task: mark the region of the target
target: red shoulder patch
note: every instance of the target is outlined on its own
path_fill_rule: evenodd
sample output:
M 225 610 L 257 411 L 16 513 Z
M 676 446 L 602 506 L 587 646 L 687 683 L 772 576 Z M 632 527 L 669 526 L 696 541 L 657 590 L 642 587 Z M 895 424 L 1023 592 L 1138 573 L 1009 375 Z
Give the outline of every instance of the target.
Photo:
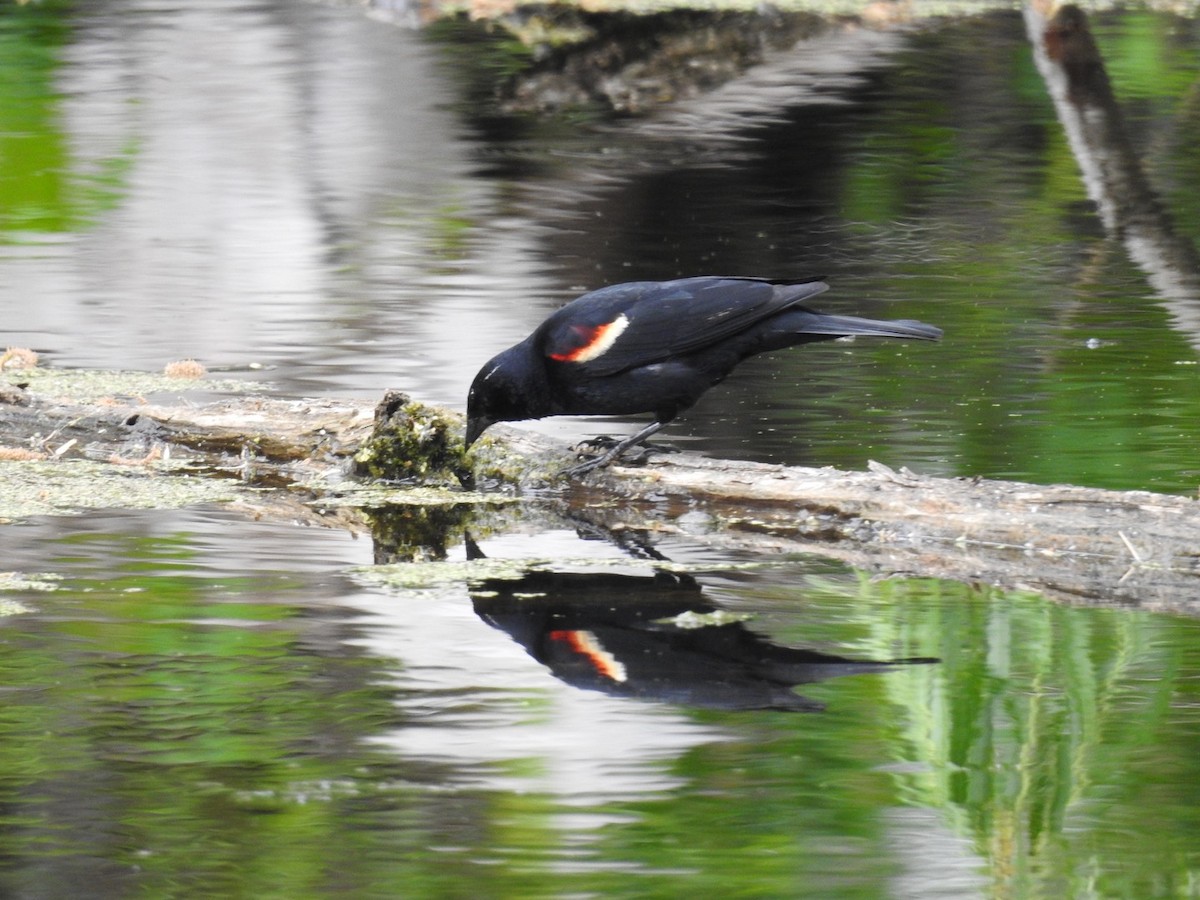
M 569 327 L 572 339 L 570 348 L 548 354 L 550 358 L 562 362 L 584 363 L 599 357 L 609 350 L 620 335 L 629 325 L 629 320 L 623 313 L 612 321 L 596 326 L 573 325 Z

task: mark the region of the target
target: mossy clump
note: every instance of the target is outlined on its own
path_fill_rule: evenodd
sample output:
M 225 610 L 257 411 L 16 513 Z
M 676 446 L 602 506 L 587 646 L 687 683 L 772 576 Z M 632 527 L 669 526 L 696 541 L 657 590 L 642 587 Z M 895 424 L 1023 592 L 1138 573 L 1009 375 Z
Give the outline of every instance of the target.
M 461 485 L 470 484 L 472 477 L 462 434 L 462 424 L 456 417 L 424 405 L 397 391 L 389 391 L 376 408 L 374 432 L 364 442 L 353 458 L 352 472 L 357 476 L 397 483 L 406 483 Z
M 366 511 L 366 515 L 371 526 L 376 564 L 445 560 L 452 535 L 460 534 L 468 528 L 478 509 L 469 503 L 456 505 L 393 507 Z

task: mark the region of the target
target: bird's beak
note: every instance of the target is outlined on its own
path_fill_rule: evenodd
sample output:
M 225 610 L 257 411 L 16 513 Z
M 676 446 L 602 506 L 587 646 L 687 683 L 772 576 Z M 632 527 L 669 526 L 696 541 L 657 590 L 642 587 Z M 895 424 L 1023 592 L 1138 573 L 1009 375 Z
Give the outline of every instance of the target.
M 493 424 L 496 420 L 481 416 L 469 418 L 467 422 L 465 440 L 465 446 L 468 448 L 480 437 L 485 430 Z

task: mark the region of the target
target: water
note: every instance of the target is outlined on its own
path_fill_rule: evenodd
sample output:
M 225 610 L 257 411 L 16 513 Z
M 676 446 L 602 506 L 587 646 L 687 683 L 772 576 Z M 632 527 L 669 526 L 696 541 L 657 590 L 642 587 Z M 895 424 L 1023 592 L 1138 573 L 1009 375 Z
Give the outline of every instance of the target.
M 469 552 L 497 559 L 609 560 L 621 563 L 559 592 L 542 579 L 519 621 L 495 582 L 464 583 L 461 570 L 420 589 L 379 586 L 371 541 L 334 530 L 252 522 L 214 508 L 38 520 L 4 531 L 5 559 L 28 576 L 51 570 L 58 590 L 5 592 L 29 611 L 5 618 L 0 663 L 5 691 L 2 884 L 8 896 L 66 896 L 87 882 L 90 896 L 450 896 L 673 895 L 684 889 L 759 896 L 1036 896 L 1093 886 L 1101 896 L 1186 896 L 1196 872 L 1198 623 L 1120 610 L 1068 609 L 1039 599 L 923 580 L 873 582 L 818 559 L 778 560 L 746 570 L 679 536 L 657 542 L 658 553 L 698 571 L 695 588 L 655 584 L 650 564 L 611 544 L 558 527 L 537 535 L 501 530 Z M 620 591 L 629 607 L 720 609 L 740 639 L 864 661 L 930 655 L 942 660 L 860 675 L 812 668 L 795 693 L 825 712 L 740 710 L 698 695 L 683 707 L 662 697 L 721 673 L 746 686 L 746 669 L 712 647 L 691 664 L 682 632 L 662 638 L 661 626 L 632 626 L 585 580 L 618 576 L 641 586 Z M 624 685 L 645 688 L 642 698 L 600 689 L 591 666 L 609 649 L 630 665 Z M 549 656 L 556 627 L 592 635 L 592 655 Z M 466 567 L 468 548 L 451 532 L 444 566 Z M 661 638 L 676 648 L 653 667 L 638 664 Z
M 795 87 L 799 102 L 730 118 L 732 134 L 697 128 L 693 116 L 611 128 L 490 128 L 479 124 L 460 84 L 467 61 L 489 73 L 485 51 L 452 55 L 462 36 L 440 43 L 345 11 L 307 4 L 228 4 L 38 5 L 3 15 L 7 67 L 2 185 L 0 311 L 6 343 L 33 346 L 53 365 L 155 369 L 184 356 L 289 393 L 376 397 L 388 386 L 458 408 L 481 362 L 528 332 L 548 311 L 584 290 L 616 281 L 708 272 L 829 276 L 835 289 L 821 301 L 831 311 L 926 319 L 946 328 L 940 347 L 875 342 L 815 347 L 750 362 L 667 434 L 713 455 L 860 468 L 870 458 L 927 472 L 1191 492 L 1199 482 L 1195 335 L 1175 322 L 1148 277 L 1096 220 L 1017 16 L 993 16 L 911 36 L 886 36 L 823 96 Z M 1143 161 L 1185 240 L 1200 237 L 1194 158 L 1183 113 L 1199 47 L 1194 20 L 1132 12 L 1098 18 L 1096 28 Z M 542 426 L 569 439 L 623 425 L 560 422 Z
M 691 574 L 658 574 L 645 547 L 589 533 L 541 508 L 507 511 L 487 533 L 467 535 L 454 516 L 374 521 L 375 533 L 248 520 L 220 507 L 39 518 L 0 527 L 0 568 L 29 581 L 1 581 L 0 894 L 23 897 L 100 896 L 762 896 L 1196 896 L 1200 873 L 1196 746 L 1200 649 L 1197 622 L 1121 609 L 1089 609 L 919 577 L 878 582 L 815 556 L 766 560 L 717 552 L 683 536 L 658 536 L 652 549 Z M 729 95 L 714 109 L 687 103 L 655 120 L 568 126 L 482 119 L 470 92 L 501 59 L 477 37 L 420 35 L 332 5 L 217 3 L 38 3 L 0 8 L 0 341 L 34 347 L 51 365 L 155 370 L 183 356 L 287 395 L 334 394 L 372 403 L 389 386 L 459 408 L 478 365 L 576 293 L 614 281 L 713 272 L 830 277 L 829 311 L 925 319 L 947 329 L 942 345 L 833 344 L 752 361 L 669 430 L 670 439 L 713 455 L 861 468 L 869 458 L 923 472 L 1192 493 L 1200 481 L 1196 344 L 1179 304 L 1098 222 L 1016 16 L 991 16 L 907 34 L 829 37 L 825 54 L 779 62 L 751 93 L 780 90 L 765 109 Z M 1093 22 L 1135 145 L 1183 240 L 1200 238 L 1191 92 L 1200 48 L 1195 19 L 1129 10 Z M 849 675 L 845 660 L 940 659 Z M 558 421 L 537 426 L 567 438 L 620 426 Z M 789 678 L 773 681 L 744 654 L 790 659 Z M 709 619 L 695 633 L 664 623 L 686 605 Z M 507 559 L 516 573 L 551 558 L 518 582 L 488 580 Z M 819 63 L 833 88 L 814 92 L 805 70 Z M 422 568 L 376 566 L 402 549 Z

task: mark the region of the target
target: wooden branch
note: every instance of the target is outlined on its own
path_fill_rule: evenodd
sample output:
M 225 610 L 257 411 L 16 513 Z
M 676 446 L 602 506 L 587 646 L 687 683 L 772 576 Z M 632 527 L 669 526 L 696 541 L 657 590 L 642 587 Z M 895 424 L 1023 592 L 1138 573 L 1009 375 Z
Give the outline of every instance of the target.
M 686 498 L 714 519 L 715 532 L 703 537 L 713 543 L 783 551 L 810 550 L 872 571 L 936 577 L 1037 591 L 1060 600 L 1125 604 L 1200 615 L 1200 503 L 1193 499 L 1141 491 L 1117 492 L 1071 486 L 928 477 L 874 463 L 866 473 L 733 462 L 682 456 L 662 459 L 644 470 L 619 470 L 594 477 L 606 490 L 628 496 Z
M 461 456 L 461 416 L 390 395 L 374 410 L 348 401 L 237 398 L 203 406 L 125 406 L 46 403 L 23 395 L 21 404 L 0 405 L 8 442 L 18 433 L 54 435 L 59 447 L 72 439 L 93 449 L 108 442 L 116 454 L 131 428 L 148 428 L 153 439 L 214 469 L 252 468 L 256 485 L 279 486 L 279 491 L 256 494 L 253 513 L 292 518 L 314 498 L 335 495 L 354 456 L 399 427 L 408 454 L 428 440 L 478 473 L 484 492 L 532 493 L 531 502 L 557 504 L 565 514 L 614 531 L 685 532 L 701 543 L 766 552 L 811 552 L 877 573 L 943 578 L 1037 591 L 1063 601 L 1121 604 L 1200 615 L 1200 501 L 1139 491 L 1115 492 L 1080 487 L 929 477 L 875 463 L 864 473 L 708 459 L 690 454 L 653 454 L 645 466 L 616 466 L 570 482 L 555 473 L 574 458 L 552 440 L 511 427 L 496 426 L 464 461 Z M 56 454 L 54 445 L 23 448 Z M 295 485 L 307 485 L 298 499 Z

